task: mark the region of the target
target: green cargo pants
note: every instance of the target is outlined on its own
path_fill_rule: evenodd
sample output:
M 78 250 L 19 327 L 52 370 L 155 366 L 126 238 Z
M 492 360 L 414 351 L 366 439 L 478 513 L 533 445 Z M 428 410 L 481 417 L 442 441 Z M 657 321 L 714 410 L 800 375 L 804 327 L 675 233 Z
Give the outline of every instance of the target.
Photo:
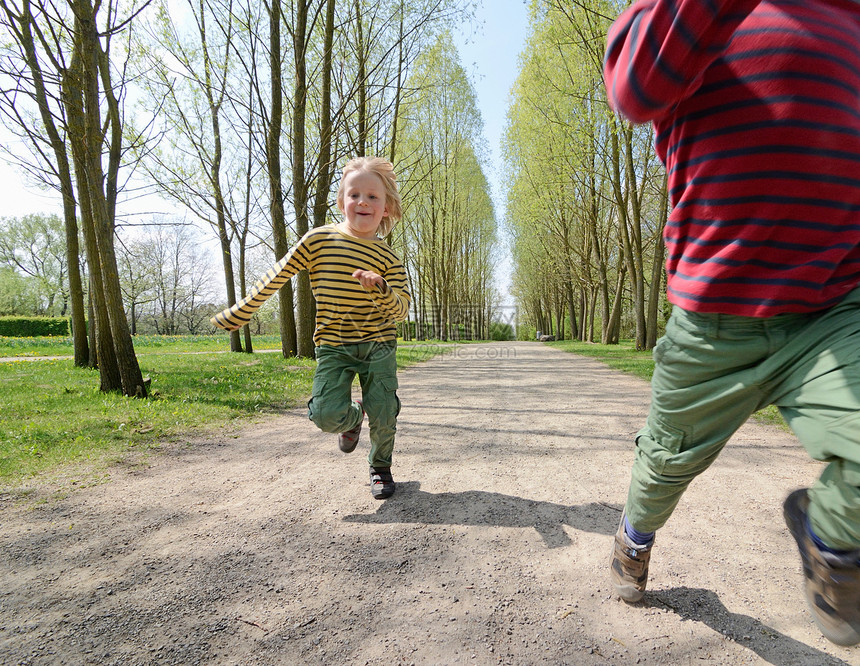
M 308 403 L 309 417 L 323 432 L 340 433 L 356 427 L 363 417 L 360 407 L 351 399 L 351 387 L 355 376 L 358 375 L 362 392 L 362 403 L 368 418 L 370 445 L 369 464 L 374 467 L 391 467 L 396 428 L 396 419 L 400 410 L 400 401 L 396 394 L 398 386 L 396 371 L 396 342 L 367 342 L 355 344 L 333 345 L 321 345 L 316 348 L 317 369 L 314 376 L 312 396 Z
M 813 314 L 788 314 L 766 319 L 688 312 L 675 307 L 665 333 L 654 349 L 655 369 L 652 381 L 652 402 L 646 426 L 636 435 L 636 451 L 626 509 L 629 522 L 639 531 L 655 531 L 665 524 L 689 483 L 715 460 L 733 433 L 757 410 L 774 403 L 812 458 L 829 463 L 810 491 L 809 518 L 814 531 L 830 547 L 843 550 L 860 549 L 860 287 L 831 309 Z

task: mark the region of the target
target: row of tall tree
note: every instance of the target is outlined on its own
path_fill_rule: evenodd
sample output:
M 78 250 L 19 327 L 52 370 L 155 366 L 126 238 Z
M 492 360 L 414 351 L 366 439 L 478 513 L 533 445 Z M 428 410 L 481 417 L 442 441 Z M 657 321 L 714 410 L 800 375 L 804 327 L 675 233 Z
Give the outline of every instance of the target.
M 607 105 L 602 76 L 602 62 L 608 27 L 626 3 L 615 0 L 588 0 L 572 3 L 555 0 L 532 0 L 530 4 L 530 32 L 513 92 L 504 146 L 509 183 L 506 217 L 511 238 L 515 277 L 513 287 L 522 318 L 544 333 L 607 343 L 617 342 L 623 330 L 634 336 L 637 349 L 652 348 L 657 338 L 659 318 L 664 304 L 662 230 L 667 218 L 666 174 L 654 155 L 651 131 L 647 126 L 635 127 L 616 116 Z
M 453 24 L 470 20 L 470 3 L 459 0 L 281 0 L 259 3 L 248 0 L 67 0 L 10 0 L 2 4 L 2 23 L 11 38 L 0 55 L 0 76 L 5 80 L 0 109 L 5 125 L 26 138 L 31 152 L 6 155 L 39 181 L 62 192 L 67 276 L 77 365 L 98 365 L 102 390 L 121 390 L 128 395 L 146 395 L 131 338 L 143 290 L 130 289 L 128 271 L 122 280 L 115 239 L 125 221 L 121 203 L 137 193 L 156 192 L 208 227 L 217 239 L 228 305 L 245 294 L 258 267 L 249 265 L 248 251 L 263 242 L 276 261 L 311 227 L 330 222 L 338 168 L 348 157 L 375 154 L 391 159 L 400 174 L 406 215 L 389 240 L 405 258 L 412 282 L 419 332 L 431 319 L 435 334 L 444 336 L 467 312 L 476 326 L 487 326 L 493 303 L 491 261 L 495 239 L 495 220 L 484 174 L 481 124 L 472 89 L 448 32 Z M 314 305 L 307 276 L 301 275 L 280 292 L 278 316 L 284 355 L 312 356 Z M 251 351 L 251 331 L 231 334 L 231 350 Z M 84 306 L 92 310 L 88 339 Z M 85 252 L 77 247 L 79 224 Z
M 406 215 L 393 245 L 404 258 L 410 282 L 419 297 L 413 300 L 414 316 L 419 334 L 438 339 L 461 336 L 488 339 L 493 312 L 499 298 L 493 286 L 495 258 L 498 249 L 495 220 L 489 185 L 481 163 L 483 126 L 473 89 L 458 59 L 449 33 L 445 33 L 420 55 L 406 87 L 415 93 L 404 103 L 404 125 L 399 149 Z

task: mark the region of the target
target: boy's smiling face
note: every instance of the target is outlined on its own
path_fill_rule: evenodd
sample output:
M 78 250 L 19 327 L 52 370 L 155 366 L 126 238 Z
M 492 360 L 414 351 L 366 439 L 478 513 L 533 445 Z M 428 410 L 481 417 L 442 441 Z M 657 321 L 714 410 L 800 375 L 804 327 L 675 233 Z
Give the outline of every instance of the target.
M 382 220 L 388 213 L 386 205 L 386 191 L 382 178 L 373 172 L 359 170 L 350 172 L 344 177 L 343 188 L 343 204 L 340 210 L 344 213 L 343 231 L 355 237 L 367 239 L 376 238 L 378 228 Z

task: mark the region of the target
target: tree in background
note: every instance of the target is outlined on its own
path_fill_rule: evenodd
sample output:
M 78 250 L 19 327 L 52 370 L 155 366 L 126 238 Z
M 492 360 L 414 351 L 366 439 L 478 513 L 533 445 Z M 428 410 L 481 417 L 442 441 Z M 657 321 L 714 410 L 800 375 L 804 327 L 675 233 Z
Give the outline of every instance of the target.
M 110 55 L 112 40 L 126 22 L 126 17 L 118 17 L 115 6 L 95 4 L 90 0 L 76 0 L 70 3 L 73 15 L 71 61 L 63 82 L 63 99 L 68 121 L 68 139 L 71 146 L 89 270 L 95 306 L 95 325 L 99 366 L 103 390 L 121 390 L 125 395 L 146 397 L 146 389 L 136 356 L 122 301 L 114 243 L 119 170 L 124 150 L 122 109 L 120 100 L 124 92 L 124 69 L 119 69 L 120 78 L 117 84 L 113 83 L 114 70 Z M 105 8 L 107 23 L 99 25 L 99 10 Z
M 23 277 L 28 286 L 29 300 L 35 314 L 49 316 L 67 316 L 69 307 L 68 264 L 65 242 L 65 231 L 62 219 L 56 215 L 42 215 L 32 214 L 17 218 L 0 218 L 0 263 Z
M 14 77 L 14 90 L 6 95 L 8 119 L 21 119 L 27 127 L 26 135 L 43 168 L 42 181 L 56 183 L 63 195 L 70 274 L 77 264 L 77 228 L 72 228 L 77 205 L 85 241 L 94 317 L 90 320 L 96 343 L 96 359 L 103 391 L 121 390 L 126 395 L 145 397 L 146 389 L 134 351 L 130 331 L 123 307 L 114 246 L 115 219 L 120 167 L 124 152 L 122 102 L 126 84 L 123 67 L 115 67 L 114 52 L 128 53 L 126 49 L 113 49 L 114 39 L 123 36 L 138 10 L 131 2 L 122 14 L 115 3 L 94 5 L 90 0 L 70 0 L 66 6 L 25 0 L 3 3 L 4 23 L 14 43 L 6 52 L 7 72 Z M 78 315 L 78 286 L 73 287 L 73 327 L 78 337 L 83 329 L 82 312 Z M 38 117 L 40 125 L 26 121 Z M 76 360 L 79 344 L 76 336 Z
M 101 370 L 108 371 L 111 353 L 101 346 L 156 323 L 149 313 L 159 303 L 158 330 L 195 329 L 196 321 L 176 319 L 196 311 L 197 305 L 172 308 L 174 254 L 153 252 L 148 236 L 123 235 L 120 282 L 114 245 L 121 165 L 128 145 L 132 146 L 136 176 L 154 191 L 181 205 L 212 226 L 218 236 L 228 301 L 246 292 L 247 250 L 262 239 L 279 259 L 307 228 L 331 221 L 338 164 L 359 153 L 374 153 L 391 158 L 399 174 L 405 201 L 415 192 L 414 215 L 387 242 L 400 244 L 413 273 L 417 313 L 435 312 L 436 334 L 486 336 L 494 298 L 491 271 L 496 226 L 484 170 L 479 118 L 470 86 L 445 29 L 470 18 L 469 0 L 308 0 L 257 5 L 249 0 L 202 0 L 198 2 L 91 5 L 88 0 L 75 0 L 67 14 L 50 6 L 60 30 L 47 60 L 53 66 L 47 118 L 54 121 L 59 141 L 41 143 L 57 147 L 68 160 L 67 178 L 73 219 L 80 212 L 92 285 L 92 304 Z M 283 354 L 312 354 L 313 301 L 300 281 L 295 305 L 290 287 L 280 294 Z M 124 300 L 127 335 L 117 329 L 108 312 Z M 162 267 L 149 275 L 134 268 L 145 254 Z M 135 126 L 122 116 L 134 80 Z M 28 114 L 11 98 L 8 107 L 30 126 L 39 106 Z M 30 17 L 24 21 L 39 44 L 45 32 Z M 441 91 L 452 104 L 448 112 L 431 98 Z M 426 238 L 444 255 L 437 262 L 423 244 Z M 430 121 L 431 138 L 422 136 L 421 114 Z M 22 1 L 18 11 L 25 17 L 32 6 L 43 7 Z M 59 180 L 60 167 L 39 166 Z M 429 146 L 433 157 L 420 161 L 418 152 Z M 437 67 L 428 51 L 445 56 Z M 245 349 L 250 351 L 250 329 L 245 329 Z M 428 209 L 436 211 L 432 220 L 422 218 Z M 237 335 L 230 349 L 243 348 Z
M 297 238 L 303 237 L 309 229 L 309 179 L 306 173 L 306 108 L 309 94 L 307 73 L 310 33 L 324 5 L 320 2 L 312 2 L 308 0 L 297 0 L 293 3 L 293 13 L 291 17 L 293 57 L 292 134 L 291 139 L 292 189 L 293 211 Z M 296 315 L 297 355 L 301 357 L 312 357 L 314 352 L 313 336 L 315 311 L 310 282 L 306 271 L 302 271 L 296 278 Z
M 5 266 L 0 266 L 0 316 L 15 315 L 27 315 L 40 314 L 40 300 L 38 290 L 33 288 L 33 279 L 25 276 L 11 267 Z
M 251 174 L 256 172 L 255 161 L 246 159 L 249 148 L 253 154 L 252 136 L 244 110 L 254 108 L 243 81 L 247 82 L 246 72 L 236 64 L 238 41 L 253 36 L 248 30 L 242 32 L 230 2 L 212 0 L 190 1 L 179 14 L 165 2 L 159 2 L 144 30 L 139 31 L 136 45 L 137 65 L 143 92 L 139 107 L 142 117 L 149 119 L 144 131 L 155 140 L 140 143 L 140 165 L 161 195 L 183 206 L 193 215 L 210 225 L 219 240 L 225 287 L 229 304 L 237 302 L 236 275 L 244 275 L 242 258 L 253 209 L 258 222 L 260 193 L 251 187 Z M 231 351 L 243 351 L 240 332 L 230 333 Z M 238 244 L 239 265 L 234 267 L 233 249 Z M 246 15 L 244 28 L 249 28 L 253 19 Z
M 487 181 L 481 164 L 482 122 L 473 89 L 459 61 L 450 33 L 442 32 L 435 44 L 419 57 L 405 86 L 415 91 L 403 105 L 403 123 L 399 150 L 404 209 L 404 217 L 394 244 L 403 257 L 416 296 L 413 300 L 420 339 L 428 329 L 433 337 L 444 339 L 459 337 L 460 326 L 468 329 L 476 337 L 489 337 L 490 308 L 492 288 L 491 256 L 495 240 L 495 219 Z
M 571 336 L 593 341 L 599 323 L 601 343 L 618 342 L 624 322 L 634 335 L 638 349 L 653 346 L 656 335 L 662 265 L 662 228 L 666 212 L 665 188 L 661 166 L 655 161 L 649 128 L 635 127 L 613 116 L 606 103 L 602 79 L 602 57 L 608 26 L 618 10 L 614 3 L 597 0 L 572 5 L 555 0 L 533 1 L 530 6 L 531 30 L 512 98 L 504 149 L 510 184 L 506 216 L 515 264 L 514 291 L 520 305 L 539 330 L 564 338 L 568 321 Z
M 129 318 L 135 331 L 163 335 L 198 334 L 206 328 L 216 299 L 211 287 L 214 277 L 208 254 L 201 244 L 200 234 L 186 223 L 161 217 L 133 235 L 128 233 L 119 255 L 123 276 L 122 282 Z
M 129 320 L 132 335 L 137 335 L 140 320 L 144 313 L 144 308 L 156 298 L 154 291 L 154 278 L 150 267 L 147 263 L 147 243 L 144 239 L 136 238 L 120 242 L 120 250 L 118 254 L 118 263 L 122 293 Z
M 266 171 L 269 183 L 269 207 L 273 247 L 276 261 L 287 254 L 290 245 L 285 216 L 284 193 L 281 153 L 283 98 L 282 64 L 284 60 L 282 49 L 281 2 L 275 0 L 267 4 L 269 24 L 269 52 L 270 96 L 268 105 L 261 102 L 260 109 L 263 116 L 261 125 L 265 133 Z M 287 357 L 296 354 L 298 346 L 295 319 L 293 286 L 291 282 L 283 286 L 278 295 L 278 319 L 283 355 Z M 258 84 L 257 88 L 259 98 L 264 99 L 263 87 Z M 267 107 L 269 111 L 268 117 L 262 113 Z M 257 81 L 255 74 L 250 80 Z
M 87 334 L 78 232 L 77 209 L 69 152 L 66 142 L 66 132 L 61 91 L 64 67 L 54 63 L 53 54 L 62 50 L 63 46 L 53 41 L 38 25 L 45 25 L 45 12 L 41 6 L 25 3 L 4 2 L 0 22 L 12 38 L 3 51 L 1 71 L 13 85 L 4 88 L 0 97 L 3 124 L 15 134 L 24 138 L 30 154 L 9 150 L 7 157 L 43 186 L 58 189 L 62 196 L 66 259 L 69 275 L 69 290 L 75 366 L 95 365 L 95 356 L 91 357 Z

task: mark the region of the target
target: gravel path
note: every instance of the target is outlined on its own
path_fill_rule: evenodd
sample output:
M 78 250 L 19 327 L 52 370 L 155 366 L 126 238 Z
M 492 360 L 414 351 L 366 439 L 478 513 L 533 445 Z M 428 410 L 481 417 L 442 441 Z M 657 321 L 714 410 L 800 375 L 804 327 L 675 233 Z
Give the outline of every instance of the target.
M 394 468 L 399 492 L 385 503 L 372 499 L 368 486 L 365 442 L 350 456 L 338 452 L 335 437 L 318 432 L 301 408 L 210 437 L 165 445 L 159 453 L 111 469 L 109 480 L 58 499 L 36 480 L 27 491 L 0 491 L 0 664 L 573 664 L 736 664 L 813 665 L 860 664 L 860 649 L 834 647 L 819 635 L 802 600 L 799 558 L 781 518 L 781 501 L 791 489 L 809 484 L 819 472 L 791 435 L 771 426 L 749 424 L 740 431 L 711 470 L 694 482 L 655 545 L 649 591 L 642 603 L 631 607 L 611 596 L 607 563 L 626 491 L 634 434 L 644 421 L 649 399 L 649 384 L 539 343 L 468 344 L 400 373 L 402 403 Z

